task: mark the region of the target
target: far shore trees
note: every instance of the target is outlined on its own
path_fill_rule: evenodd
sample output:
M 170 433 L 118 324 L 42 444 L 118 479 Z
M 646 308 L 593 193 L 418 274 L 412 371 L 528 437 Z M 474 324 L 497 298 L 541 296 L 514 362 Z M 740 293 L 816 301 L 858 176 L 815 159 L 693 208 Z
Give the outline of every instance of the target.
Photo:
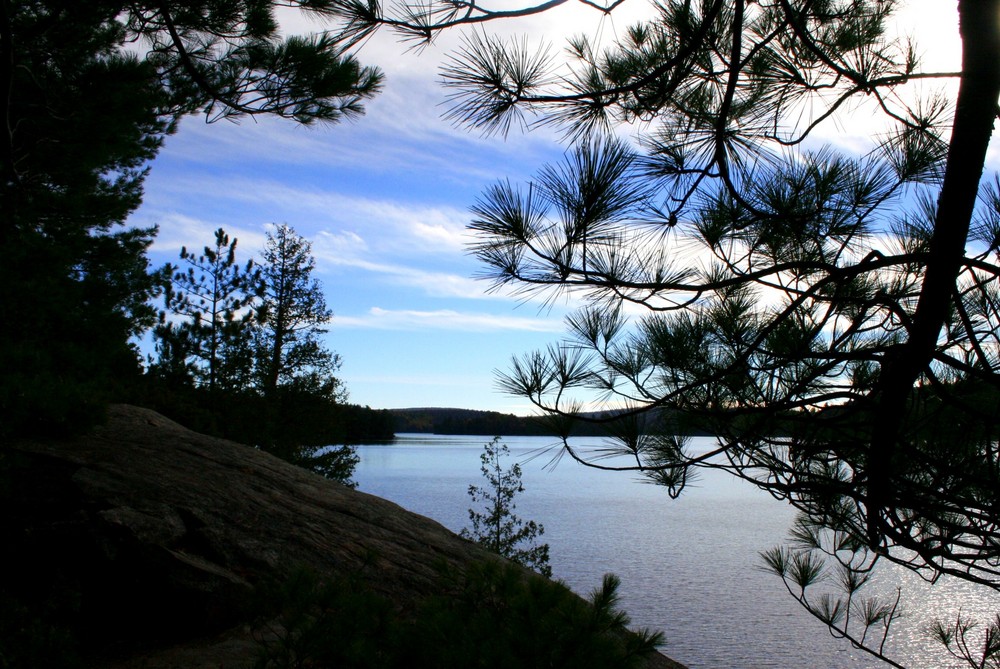
M 864 587 L 871 569 L 888 562 L 932 580 L 951 576 L 988 589 L 1000 587 L 1000 179 L 983 175 L 1000 99 L 1000 0 L 959 0 L 956 4 L 963 56 L 960 71 L 930 71 L 920 65 L 920 45 L 893 36 L 889 24 L 899 3 L 886 0 L 666 0 L 651 7 L 650 17 L 620 31 L 612 44 L 576 36 L 565 51 L 545 50 L 489 33 L 488 22 L 544 12 L 564 3 L 474 4 L 431 1 L 422 5 L 344 5 L 344 34 L 366 35 L 384 25 L 411 40 L 429 42 L 444 29 L 474 26 L 441 70 L 451 103 L 447 116 L 476 130 L 500 133 L 541 123 L 562 129 L 572 144 L 563 163 L 543 168 L 525 187 L 503 181 L 488 189 L 473 208 L 474 251 L 494 285 L 528 293 L 577 291 L 588 305 L 568 320 L 568 341 L 516 359 L 501 384 L 556 418 L 567 454 L 584 461 L 565 438 L 580 420 L 602 420 L 580 410 L 597 398 L 618 417 L 608 438 L 628 463 L 588 462 L 591 466 L 635 469 L 679 495 L 694 468 L 722 468 L 787 501 L 802 513 L 791 547 L 767 554 L 767 562 L 805 606 L 837 635 L 896 667 L 884 639 L 898 611 L 892 602 L 866 598 Z M 938 637 L 969 666 L 993 666 L 1000 658 L 997 628 L 987 622 L 977 636 L 963 621 L 944 624 Z M 868 148 L 850 155 L 825 146 L 819 131 L 862 120 L 873 127 Z M 708 452 L 692 451 L 684 437 L 694 426 L 719 435 Z M 803 597 L 827 571 L 840 589 L 824 597 Z M 609 14 L 622 2 L 582 3 Z M 635 145 L 622 141 L 622 123 L 638 136 Z

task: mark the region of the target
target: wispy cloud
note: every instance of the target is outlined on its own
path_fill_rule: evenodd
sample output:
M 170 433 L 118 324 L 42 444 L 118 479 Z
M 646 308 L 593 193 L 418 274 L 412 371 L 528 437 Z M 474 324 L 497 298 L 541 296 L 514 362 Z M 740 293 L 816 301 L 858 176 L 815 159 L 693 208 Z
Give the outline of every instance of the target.
M 239 239 L 239 251 L 244 258 L 257 253 L 263 247 L 265 240 L 264 229 L 258 225 L 254 227 L 223 225 L 216 221 L 196 217 L 173 211 L 159 211 L 151 207 L 142 211 L 143 219 L 130 221 L 137 225 L 156 224 L 160 227 L 152 247 L 153 252 L 177 254 L 183 246 L 194 252 L 212 243 L 215 232 L 219 227 L 223 227 L 230 237 Z
M 488 292 L 489 284 L 473 277 L 475 263 L 464 252 L 465 233 L 449 212 L 437 208 L 404 210 L 402 206 L 331 195 L 330 200 L 354 200 L 357 207 L 383 210 L 399 215 L 383 217 L 352 229 L 338 229 L 339 222 L 316 223 L 314 219 L 308 219 L 312 224 L 298 229 L 312 241 L 318 271 L 322 273 L 359 272 L 371 274 L 373 284 L 417 291 L 429 297 L 470 300 L 511 301 L 516 299 L 507 292 Z M 152 248 L 157 260 L 174 262 L 182 245 L 193 251 L 211 243 L 215 230 L 220 227 L 239 240 L 239 259 L 259 257 L 265 243 L 267 224 L 260 222 L 252 226 L 237 225 L 214 218 L 193 216 L 150 205 L 133 223 L 137 225 L 160 223 L 160 232 Z M 290 210 L 285 220 L 297 220 Z M 191 194 L 192 190 L 180 185 L 182 191 Z M 310 200 L 304 192 L 299 202 Z M 296 199 L 289 193 L 285 193 L 290 202 Z M 317 233 L 313 225 L 322 225 Z
M 479 313 L 462 312 L 451 310 L 419 311 L 415 310 L 390 310 L 374 307 L 366 314 L 361 316 L 335 317 L 332 323 L 332 328 L 372 328 L 388 330 L 428 330 L 441 329 L 450 331 L 479 332 L 515 331 L 538 332 L 561 332 L 563 328 L 562 320 L 555 318 L 535 318 Z
M 235 159 L 246 164 L 265 164 L 290 168 L 366 170 L 370 172 L 419 172 L 443 184 L 487 184 L 500 176 L 524 174 L 563 151 L 552 132 L 513 134 L 505 138 L 489 137 L 452 126 L 441 118 L 440 98 L 435 99 L 427 91 L 441 92 L 435 84 L 404 77 L 368 104 L 369 113 L 360 119 L 335 125 L 302 126 L 278 119 L 265 119 L 239 124 L 205 124 L 201 118 L 188 118 L 183 123 L 183 133 L 167 139 L 172 155 L 202 165 L 231 164 Z
M 164 221 L 163 229 L 170 228 L 171 237 L 197 230 L 198 226 L 182 224 L 183 215 L 176 213 L 187 201 L 212 202 L 214 206 L 200 217 L 206 222 L 212 209 L 256 223 L 258 228 L 269 222 L 286 222 L 297 228 L 301 226 L 317 232 L 310 237 L 318 240 L 325 235 L 335 237 L 351 236 L 363 246 L 382 253 L 400 252 L 409 255 L 416 253 L 440 255 L 462 253 L 470 238 L 465 226 L 469 216 L 463 208 L 444 205 L 424 205 L 408 202 L 400 196 L 377 198 L 342 194 L 331 188 L 297 186 L 274 179 L 206 175 L 190 176 L 179 175 L 166 182 L 152 184 L 144 214 L 148 218 L 158 211 L 170 212 L 171 219 Z
M 440 271 L 426 270 L 403 264 L 395 264 L 358 256 L 329 254 L 322 250 L 315 256 L 320 260 L 319 269 L 334 267 L 347 268 L 379 275 L 379 281 L 385 285 L 394 285 L 418 290 L 431 297 L 473 299 L 510 299 L 502 295 L 487 293 L 487 284 L 470 277 Z

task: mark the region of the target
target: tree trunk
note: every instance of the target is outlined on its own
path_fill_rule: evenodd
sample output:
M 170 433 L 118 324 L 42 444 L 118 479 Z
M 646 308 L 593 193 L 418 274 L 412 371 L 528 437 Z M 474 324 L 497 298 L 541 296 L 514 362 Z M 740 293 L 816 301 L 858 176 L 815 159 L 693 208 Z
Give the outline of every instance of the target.
M 897 454 L 908 401 L 915 383 L 933 360 L 941 330 L 949 317 L 957 277 L 960 271 L 988 148 L 997 114 L 1000 92 L 1000 0 L 960 0 L 959 5 L 960 32 L 963 48 L 962 73 L 945 173 L 940 195 L 925 274 L 913 319 L 908 328 L 908 339 L 884 362 L 876 397 L 878 422 L 873 427 L 868 468 L 868 540 L 874 547 L 878 545 L 882 528 L 881 511 L 886 505 L 893 457 Z

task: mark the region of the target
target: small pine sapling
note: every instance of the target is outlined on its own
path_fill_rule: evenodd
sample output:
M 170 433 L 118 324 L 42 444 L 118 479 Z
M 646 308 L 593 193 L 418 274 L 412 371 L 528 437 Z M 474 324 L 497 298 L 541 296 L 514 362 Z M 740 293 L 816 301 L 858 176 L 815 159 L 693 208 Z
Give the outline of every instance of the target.
M 497 436 L 484 446 L 484 450 L 480 457 L 482 474 L 486 481 L 484 487 L 470 485 L 468 491 L 473 503 L 483 504 L 483 511 L 469 508 L 469 517 L 472 525 L 471 530 L 465 527 L 460 533 L 462 537 L 475 541 L 501 556 L 530 568 L 547 577 L 551 577 L 552 573 L 549 563 L 549 544 L 539 544 L 538 539 L 544 532 L 543 526 L 533 521 L 524 521 L 515 515 L 515 496 L 524 491 L 521 479 L 522 474 L 520 466 L 516 462 L 509 468 L 503 468 L 503 461 L 509 454 L 509 449 Z

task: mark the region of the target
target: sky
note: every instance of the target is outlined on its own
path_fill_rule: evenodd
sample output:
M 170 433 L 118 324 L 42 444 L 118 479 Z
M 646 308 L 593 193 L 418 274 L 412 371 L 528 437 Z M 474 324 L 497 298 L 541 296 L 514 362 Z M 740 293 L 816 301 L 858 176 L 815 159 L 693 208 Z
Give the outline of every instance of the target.
M 149 257 L 155 266 L 177 261 L 181 246 L 201 250 L 220 226 L 238 240 L 238 261 L 259 256 L 268 225 L 286 223 L 312 242 L 318 277 L 334 316 L 322 341 L 344 359 L 340 374 L 352 403 L 378 408 L 455 407 L 526 415 L 534 412 L 527 400 L 499 392 L 495 373 L 509 369 L 511 359 L 560 341 L 564 331 L 563 319 L 576 305 L 565 302 L 525 302 L 523 297 L 489 292 L 489 282 L 476 278 L 484 269 L 468 254 L 470 209 L 485 188 L 501 179 L 524 183 L 545 164 L 560 160 L 565 148 L 552 131 L 511 132 L 507 137 L 485 137 L 442 119 L 446 92 L 439 84 L 437 71 L 444 55 L 458 43 L 457 34 L 446 34 L 433 45 L 415 53 L 386 33 L 377 35 L 357 53 L 362 64 L 379 66 L 387 76 L 382 93 L 366 104 L 366 114 L 355 121 L 306 127 L 272 118 L 207 124 L 203 117 L 186 117 L 152 164 L 142 205 L 129 220 L 130 225 L 160 227 Z M 958 70 L 956 2 L 911 0 L 902 30 L 915 36 L 927 53 L 928 66 Z M 625 12 L 605 20 L 575 3 L 550 14 L 501 28 L 560 49 L 565 35 L 582 32 L 611 40 L 632 22 Z M 863 118 L 828 130 L 828 139 L 846 150 L 857 150 L 867 144 Z M 323 27 L 286 14 L 284 23 L 290 32 L 317 30 Z M 632 0 L 623 8 L 633 16 L 645 10 L 641 0 Z

